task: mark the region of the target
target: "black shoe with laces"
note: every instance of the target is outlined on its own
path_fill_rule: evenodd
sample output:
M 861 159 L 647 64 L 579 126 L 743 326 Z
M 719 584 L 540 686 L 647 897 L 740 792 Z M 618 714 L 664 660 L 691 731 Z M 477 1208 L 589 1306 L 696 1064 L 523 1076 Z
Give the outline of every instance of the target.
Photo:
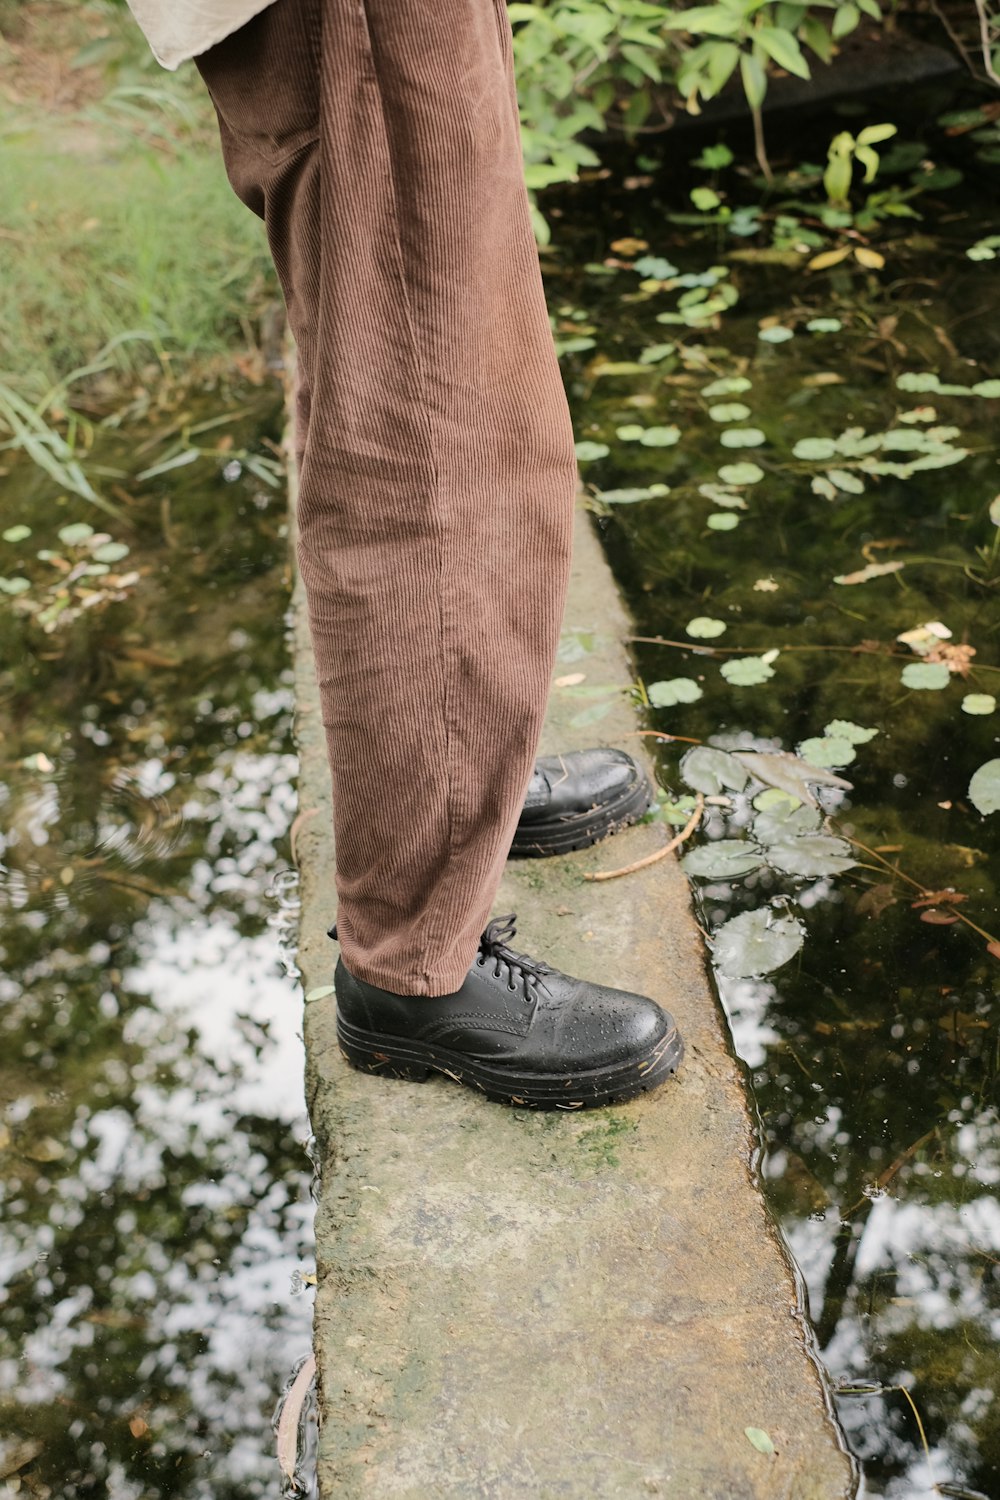
M 518 857 L 538 857 L 562 854 L 585 848 L 634 822 L 651 808 L 656 798 L 648 776 L 633 758 L 619 749 L 595 748 L 538 758 L 509 853 Z
M 442 997 L 401 996 L 354 978 L 340 959 L 335 974 L 339 1044 L 349 1063 L 363 1071 L 422 1081 L 433 1070 L 483 1092 L 489 1099 L 522 1107 L 576 1109 L 629 1099 L 652 1089 L 677 1070 L 684 1048 L 672 1018 L 647 997 L 575 979 L 508 947 L 515 934 L 514 917 L 492 920 L 481 939 L 478 955 L 459 991 Z

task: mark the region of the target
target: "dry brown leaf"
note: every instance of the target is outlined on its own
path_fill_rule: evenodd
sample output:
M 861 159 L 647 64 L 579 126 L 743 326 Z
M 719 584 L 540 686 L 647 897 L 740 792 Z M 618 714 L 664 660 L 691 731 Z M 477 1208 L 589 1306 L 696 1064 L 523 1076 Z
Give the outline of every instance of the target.
M 957 915 L 932 908 L 922 911 L 920 918 L 926 924 L 943 926 L 956 924 L 959 920 Z
M 913 910 L 931 906 L 946 905 L 957 905 L 968 899 L 966 894 L 950 889 L 946 889 L 927 893 L 911 903 Z
M 903 561 L 893 561 L 881 564 L 869 564 L 864 568 L 846 575 L 835 576 L 834 582 L 841 585 L 861 584 L 874 578 L 900 571 L 905 565 Z

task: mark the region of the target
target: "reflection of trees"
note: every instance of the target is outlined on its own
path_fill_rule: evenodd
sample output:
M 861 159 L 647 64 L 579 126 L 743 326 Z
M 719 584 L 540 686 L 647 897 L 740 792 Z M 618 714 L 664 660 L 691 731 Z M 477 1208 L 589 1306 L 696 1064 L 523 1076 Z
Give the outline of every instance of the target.
M 5 1376 L 0 1428 L 42 1446 L 22 1477 L 27 1493 L 97 1497 L 241 1497 L 274 1493 L 277 1484 L 268 1421 L 278 1389 L 308 1340 L 307 1308 L 287 1305 L 288 1281 L 308 1235 L 299 1074 L 289 988 L 280 977 L 264 891 L 281 858 L 292 806 L 287 673 L 282 636 L 285 595 L 282 497 L 257 497 L 257 485 L 224 484 L 207 465 L 170 491 L 169 528 L 158 495 L 134 502 L 129 540 L 146 573 L 133 600 L 75 622 L 71 639 L 35 636 L 8 617 L 3 627 L 2 729 L 10 775 L 0 812 L 4 841 L 0 1085 L 0 1264 L 3 1268 L 0 1364 Z M 41 539 L 59 524 L 33 476 L 9 501 Z M 256 419 L 273 420 L 278 401 L 269 394 Z

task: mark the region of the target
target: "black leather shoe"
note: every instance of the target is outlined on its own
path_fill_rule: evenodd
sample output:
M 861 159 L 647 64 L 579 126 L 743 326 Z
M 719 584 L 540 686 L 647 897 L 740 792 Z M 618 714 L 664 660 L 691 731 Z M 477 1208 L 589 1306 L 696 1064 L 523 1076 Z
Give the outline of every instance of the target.
M 403 997 L 354 978 L 340 959 L 335 974 L 338 1039 L 347 1061 L 362 1071 L 421 1081 L 433 1070 L 481 1091 L 492 1100 L 522 1107 L 577 1109 L 626 1100 L 656 1087 L 678 1068 L 684 1048 L 672 1018 L 649 998 L 575 979 L 514 951 L 507 944 L 515 935 L 514 917 L 492 920 L 481 939 L 478 956 L 459 991 L 442 997 Z
M 643 769 L 628 755 L 620 750 L 597 748 L 538 759 L 510 851 L 513 856 L 534 857 L 566 853 L 589 846 L 633 822 L 649 810 L 654 800 L 653 789 Z

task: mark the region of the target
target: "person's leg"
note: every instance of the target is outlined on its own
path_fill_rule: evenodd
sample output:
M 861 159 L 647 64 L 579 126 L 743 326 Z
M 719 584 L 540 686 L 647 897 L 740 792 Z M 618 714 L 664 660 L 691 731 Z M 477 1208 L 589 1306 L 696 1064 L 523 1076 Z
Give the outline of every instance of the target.
M 333 776 L 339 895 L 338 926 L 346 967 L 358 978 L 398 994 L 445 994 L 459 988 L 475 956 L 519 815 L 541 726 L 567 580 L 575 467 L 569 420 L 553 351 L 523 182 L 506 13 L 498 0 L 278 0 L 254 21 L 198 61 L 220 112 L 227 167 L 236 190 L 265 219 L 299 351 L 300 563 L 307 594 Z

